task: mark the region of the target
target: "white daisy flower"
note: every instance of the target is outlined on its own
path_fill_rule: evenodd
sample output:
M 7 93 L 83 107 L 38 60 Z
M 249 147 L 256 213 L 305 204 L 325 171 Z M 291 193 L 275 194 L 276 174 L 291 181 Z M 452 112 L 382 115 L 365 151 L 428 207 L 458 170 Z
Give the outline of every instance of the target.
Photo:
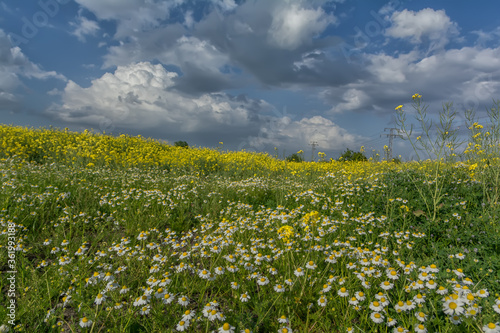
M 224 323 L 223 326 L 218 329 L 218 332 L 221 333 L 234 333 L 234 331 L 235 327 L 232 326 L 228 323 Z
M 92 320 L 88 319 L 86 318 L 88 317 L 84 317 L 80 320 L 79 324 L 82 328 L 89 327 L 92 325 Z
M 374 323 L 382 323 L 384 321 L 384 317 L 381 313 L 377 312 L 372 312 L 370 316 L 370 317 Z
M 485 333 L 500 333 L 500 327 L 498 323 L 495 323 L 497 324 L 491 322 L 488 324 L 483 326 L 482 328 Z
M 247 302 L 251 297 L 246 293 L 242 294 L 240 297 L 240 301 L 243 302 Z
M 176 330 L 181 332 L 186 330 L 189 326 L 189 321 L 181 321 L 177 324 L 176 329 Z
M 183 306 L 188 306 L 189 304 L 189 298 L 186 296 L 180 296 L 178 299 L 178 303 Z

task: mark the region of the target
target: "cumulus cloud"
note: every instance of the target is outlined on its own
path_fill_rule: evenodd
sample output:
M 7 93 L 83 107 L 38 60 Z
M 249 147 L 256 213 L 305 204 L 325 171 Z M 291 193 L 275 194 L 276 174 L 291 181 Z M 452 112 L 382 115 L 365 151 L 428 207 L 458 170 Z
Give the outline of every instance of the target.
M 419 44 L 423 42 L 424 38 L 430 40 L 434 48 L 438 47 L 442 47 L 448 44 L 450 38 L 458 35 L 458 25 L 449 18 L 444 10 L 435 10 L 428 7 L 417 12 L 405 9 L 401 11 L 393 12 L 390 19 L 391 23 L 390 27 L 386 29 L 386 35 L 394 38 L 407 39 L 412 43 Z
M 268 33 L 270 42 L 280 48 L 288 50 L 293 50 L 301 45 L 310 41 L 314 37 L 323 31 L 329 25 L 336 22 L 335 17 L 324 12 L 320 7 L 315 9 L 303 8 L 296 4 L 292 4 L 286 7 L 277 7 L 274 12 L 271 25 Z
M 394 113 L 394 107 L 409 100 L 411 94 L 418 92 L 424 96 L 426 102 L 431 103 L 432 107 L 430 110 L 439 111 L 443 101 L 454 101 L 456 106 L 474 107 L 478 109 L 480 105 L 489 105 L 493 98 L 497 99 L 500 95 L 500 47 L 494 48 L 464 47 L 460 49 L 452 49 L 427 56 L 423 56 L 416 50 L 396 55 L 391 55 L 383 53 L 373 54 L 363 54 L 370 75 L 361 80 L 337 87 L 327 87 L 321 91 L 320 96 L 327 105 L 332 105 L 331 112 L 339 113 L 352 111 L 361 112 L 373 111 L 383 114 Z
M 314 116 L 309 118 L 305 117 L 299 120 L 294 121 L 287 117 L 273 119 L 270 125 L 262 128 L 258 136 L 249 138 L 248 143 L 246 147 L 253 147 L 256 149 L 265 149 L 271 147 L 279 147 L 293 153 L 298 146 L 305 150 L 312 141 L 316 142 L 320 150 L 340 151 L 348 147 L 354 147 L 364 137 L 351 134 L 330 120 L 321 116 Z
M 248 99 L 244 97 L 233 97 L 222 93 L 201 95 L 197 98 L 183 95 L 173 90 L 174 82 L 178 75 L 168 71 L 160 64 L 154 65 L 148 62 L 142 62 L 125 66 L 119 66 L 114 73 L 106 73 L 101 77 L 92 81 L 91 86 L 84 88 L 70 80 L 62 93 L 62 104 L 52 106 L 46 113 L 64 121 L 83 124 L 98 125 L 104 122 L 110 122 L 116 127 L 138 130 L 157 129 L 161 127 L 167 135 L 173 133 L 207 133 L 217 137 L 223 131 L 234 133 L 239 131 L 243 133 L 253 130 L 257 131 L 260 112 L 270 107 L 266 102 Z

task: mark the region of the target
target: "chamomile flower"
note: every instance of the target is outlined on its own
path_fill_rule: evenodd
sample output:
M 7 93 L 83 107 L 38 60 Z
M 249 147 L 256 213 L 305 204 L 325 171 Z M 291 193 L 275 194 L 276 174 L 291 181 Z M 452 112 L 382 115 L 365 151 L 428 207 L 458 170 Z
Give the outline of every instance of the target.
M 482 328 L 485 333 L 500 333 L 500 327 L 499 323 L 494 323 L 490 322 L 482 327 Z
M 406 333 L 410 332 L 405 328 L 400 326 L 398 327 L 397 327 L 393 329 L 393 333 Z
M 427 329 L 426 328 L 423 324 L 420 324 L 414 327 L 415 333 L 427 333 Z
M 372 312 L 370 316 L 371 320 L 375 323 L 382 323 L 384 320 L 384 315 L 378 312 Z
M 176 330 L 181 332 L 186 330 L 189 326 L 189 321 L 184 321 L 182 320 L 177 324 L 176 329 Z
M 497 303 L 493 305 L 493 309 L 496 313 L 500 314 L 500 302 L 497 302 Z
M 381 288 L 386 291 L 389 290 L 391 290 L 393 288 L 394 284 L 388 281 L 385 281 L 380 284 L 380 288 Z
M 83 328 L 92 326 L 92 320 L 91 320 L 86 317 L 84 317 L 80 320 L 79 325 Z
M 251 297 L 246 293 L 243 293 L 240 297 L 240 301 L 243 302 L 248 302 L 248 299 L 249 301 Z
M 150 306 L 148 305 L 143 306 L 140 310 L 140 314 L 142 315 L 145 315 L 149 314 L 150 310 Z
M 297 275 L 295 276 L 300 277 L 304 275 L 304 272 L 302 268 L 300 267 L 298 268 L 294 271 L 294 275 Z
M 370 303 L 369 308 L 373 311 L 378 312 L 382 311 L 384 307 L 383 306 L 380 302 L 376 301 L 374 301 Z
M 318 300 L 318 305 L 322 307 L 325 307 L 327 303 L 327 300 L 325 296 L 321 296 Z
M 185 321 L 189 321 L 196 315 L 194 311 L 188 310 L 186 310 L 183 315 L 182 320 Z
M 100 293 L 96 296 L 96 297 L 94 301 L 95 304 L 98 305 L 102 304 L 106 299 L 106 296 Z
M 425 322 L 425 321 L 427 318 L 427 314 L 423 313 L 425 312 L 419 311 L 421 312 L 415 312 L 415 317 L 421 322 Z
M 278 284 L 274 286 L 274 290 L 277 292 L 285 292 L 286 290 L 284 286 L 280 284 Z
M 386 325 L 389 327 L 395 326 L 397 323 L 398 322 L 394 319 L 390 317 L 388 317 L 387 320 Z
M 349 291 L 344 287 L 343 287 L 339 289 L 337 293 L 338 293 L 339 296 L 344 297 L 348 297 L 349 293 Z
M 219 333 L 234 333 L 234 331 L 235 327 L 232 326 L 228 323 L 224 323 L 218 330 Z
M 449 298 L 443 305 L 443 309 L 444 313 L 450 316 L 464 314 L 465 310 L 462 303 L 459 299 L 456 300 L 452 298 Z
M 188 306 L 189 304 L 189 298 L 186 296 L 180 296 L 178 299 L 178 304 L 182 305 L 183 306 Z
M 289 322 L 288 318 L 286 316 L 282 315 L 279 319 L 278 317 L 278 322 L 284 324 L 288 324 Z
M 306 268 L 313 270 L 318 266 L 312 261 L 310 261 L 306 264 Z
M 269 283 L 269 279 L 266 277 L 259 277 L 261 278 L 257 279 L 257 284 L 261 286 L 267 285 Z
M 354 294 L 356 298 L 360 301 L 364 301 L 366 298 L 365 294 L 363 292 L 359 291 L 360 292 L 357 292 Z

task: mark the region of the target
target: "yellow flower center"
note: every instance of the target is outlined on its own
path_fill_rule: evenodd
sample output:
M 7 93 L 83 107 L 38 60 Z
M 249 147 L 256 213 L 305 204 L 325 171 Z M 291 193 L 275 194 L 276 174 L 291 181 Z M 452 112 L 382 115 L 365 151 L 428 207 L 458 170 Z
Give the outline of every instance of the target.
M 379 302 L 375 301 L 374 300 L 373 304 L 376 308 L 377 307 L 380 305 Z
M 489 329 L 493 329 L 497 327 L 496 326 L 494 323 L 490 323 L 487 325 Z
M 224 329 L 222 330 L 226 330 L 226 331 L 230 329 L 230 325 L 227 323 L 225 323 L 222 328 Z
M 457 307 L 457 304 L 454 302 L 450 302 L 449 306 L 451 310 L 452 308 L 454 311 Z

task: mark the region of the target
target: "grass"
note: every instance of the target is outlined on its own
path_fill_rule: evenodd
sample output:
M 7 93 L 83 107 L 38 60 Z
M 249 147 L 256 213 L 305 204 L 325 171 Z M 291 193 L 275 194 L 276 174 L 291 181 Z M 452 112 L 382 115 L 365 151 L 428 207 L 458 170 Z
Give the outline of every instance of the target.
M 185 153 L 200 156 L 191 164 L 156 164 L 124 165 L 118 159 L 111 163 L 95 152 L 93 159 L 49 157 L 48 151 L 59 144 L 53 141 L 46 151 L 36 151 L 37 159 L 30 159 L 30 146 L 17 155 L 4 144 L 0 163 L 1 189 L 0 195 L 1 259 L 0 329 L 30 332 L 170 332 L 183 329 L 187 332 L 387 332 L 411 330 L 417 332 L 473 332 L 494 331 L 500 317 L 500 244 L 499 205 L 489 195 L 499 163 L 491 160 L 470 170 L 471 163 L 461 162 L 393 163 L 381 162 L 335 163 L 288 163 L 257 155 L 247 163 L 264 163 L 265 167 L 242 169 L 241 161 L 229 159 L 224 152 L 216 151 L 220 158 L 203 163 L 204 152 L 184 148 Z M 9 296 L 9 237 L 15 237 L 15 297 Z M 5 307 L 13 298 L 16 305 L 14 326 L 9 323 L 9 309 Z M 113 138 L 95 136 L 90 141 L 106 140 L 112 146 Z M 26 129 L 26 135 L 37 139 L 37 131 Z M 169 149 L 154 149 L 158 157 Z M 55 132 L 55 138 L 71 134 Z M 437 180 L 440 197 L 435 197 Z M 130 138 L 129 145 L 141 145 Z

